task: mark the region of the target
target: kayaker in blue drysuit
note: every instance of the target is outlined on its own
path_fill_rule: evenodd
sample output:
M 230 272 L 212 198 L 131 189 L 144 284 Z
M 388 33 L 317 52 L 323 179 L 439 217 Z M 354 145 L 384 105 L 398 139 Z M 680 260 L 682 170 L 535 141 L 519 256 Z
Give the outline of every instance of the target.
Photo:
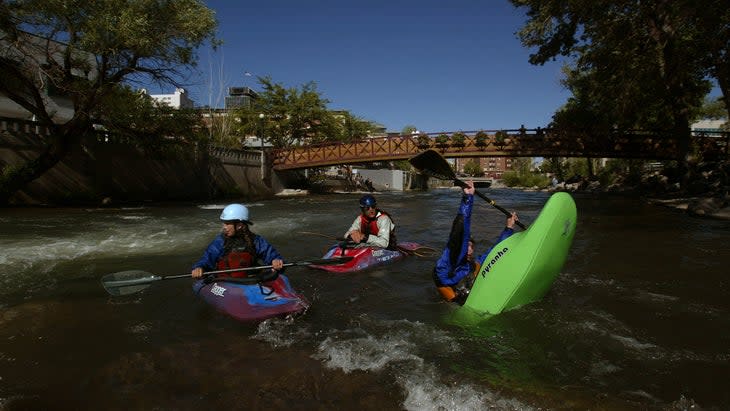
M 283 267 L 283 258 L 270 243 L 261 236 L 250 231 L 249 226 L 254 224 L 249 220 L 249 211 L 243 204 L 230 204 L 223 209 L 220 218 L 223 224 L 222 231 L 208 246 L 200 260 L 194 264 L 191 273 L 193 278 L 200 278 L 205 271 L 218 270 L 223 270 L 256 266 L 261 262 L 265 265 L 271 265 L 273 271 L 280 271 Z M 227 274 L 232 277 L 246 277 L 246 271 L 240 271 Z
M 472 182 L 468 181 L 463 189 L 463 193 L 458 213 L 453 222 L 448 242 L 434 268 L 433 278 L 440 295 L 447 301 L 453 302 L 463 305 L 471 287 L 474 276 L 494 246 L 492 246 L 484 253 L 475 259 L 473 255 L 474 240 L 470 236 L 471 215 L 475 190 Z M 494 244 L 497 244 L 514 233 L 514 226 L 519 217 L 513 211 L 507 219 L 505 227 Z M 467 279 L 463 285 L 459 285 L 465 278 Z

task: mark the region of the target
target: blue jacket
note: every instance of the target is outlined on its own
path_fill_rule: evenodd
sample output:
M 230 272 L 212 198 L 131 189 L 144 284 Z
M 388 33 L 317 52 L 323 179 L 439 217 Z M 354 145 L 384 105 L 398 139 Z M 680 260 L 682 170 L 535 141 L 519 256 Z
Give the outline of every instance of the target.
M 224 234 L 219 234 L 208 246 L 200 260 L 193 265 L 193 269 L 200 267 L 207 271 L 215 270 L 219 259 L 223 256 L 224 248 Z M 277 252 L 275 248 L 262 237 L 256 234 L 254 238 L 254 243 L 256 251 L 256 261 L 262 261 L 264 265 L 270 265 L 274 259 L 279 259 L 283 260 L 283 257 Z
M 438 260 L 434 270 L 434 275 L 437 286 L 453 286 L 457 284 L 464 278 L 471 273 L 472 267 L 467 259 L 468 243 L 470 236 L 470 231 L 471 215 L 473 203 L 473 195 L 464 195 L 461 202 L 450 237 L 449 243 Z M 495 243 L 495 245 L 513 234 L 513 229 L 505 228 Z M 494 246 L 491 246 L 484 254 L 480 255 L 476 258 L 476 262 L 482 264 Z M 461 216 L 461 224 L 458 224 Z

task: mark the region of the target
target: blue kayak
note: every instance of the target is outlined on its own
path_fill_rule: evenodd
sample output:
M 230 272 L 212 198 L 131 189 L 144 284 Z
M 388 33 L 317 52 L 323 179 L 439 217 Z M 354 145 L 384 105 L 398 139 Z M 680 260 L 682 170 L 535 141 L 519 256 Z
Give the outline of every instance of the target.
M 273 317 L 282 317 L 303 312 L 310 306 L 305 298 L 293 290 L 286 275 L 280 274 L 273 280 L 257 283 L 255 279 L 247 278 L 235 278 L 225 277 L 212 280 L 198 280 L 193 285 L 193 290 L 197 296 L 201 298 L 218 311 L 239 321 L 248 322 L 260 321 Z

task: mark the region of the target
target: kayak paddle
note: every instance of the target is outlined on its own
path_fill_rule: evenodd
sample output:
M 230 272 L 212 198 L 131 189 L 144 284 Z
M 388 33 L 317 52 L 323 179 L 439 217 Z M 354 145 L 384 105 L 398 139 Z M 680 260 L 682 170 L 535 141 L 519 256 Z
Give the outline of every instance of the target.
M 441 180 L 451 180 L 457 185 L 463 188 L 468 187 L 465 182 L 457 178 L 456 174 L 444 157 L 433 149 L 429 149 L 409 159 L 409 162 L 422 173 Z M 512 216 L 510 212 L 499 205 L 479 191 L 475 189 L 475 193 L 484 200 L 508 216 Z M 523 229 L 527 229 L 518 219 L 515 223 Z
M 400 251 L 405 254 L 411 255 L 415 255 L 421 257 L 426 257 L 435 254 L 437 250 L 427 246 L 418 246 L 417 248 L 413 249 L 406 248 L 396 244 L 396 248 Z M 337 237 L 321 233 L 306 231 L 300 231 L 299 234 L 312 235 L 318 236 L 331 239 L 340 242 L 340 247 L 346 247 L 358 245 L 349 238 Z
M 101 280 L 103 286 L 109 294 L 116 296 L 133 294 L 148 287 L 154 282 L 165 280 L 184 278 L 192 278 L 190 273 L 186 274 L 167 276 L 158 276 L 151 273 L 139 270 L 130 270 L 105 275 Z M 321 265 L 332 265 L 345 263 L 353 259 L 353 257 L 347 256 L 334 258 L 284 263 L 282 267 L 298 266 Z M 279 273 L 267 274 L 241 278 L 225 278 L 226 281 L 248 284 L 253 284 L 274 280 Z M 203 277 L 210 277 L 216 274 L 243 271 L 251 271 L 272 268 L 272 265 L 259 266 L 211 271 L 203 273 Z

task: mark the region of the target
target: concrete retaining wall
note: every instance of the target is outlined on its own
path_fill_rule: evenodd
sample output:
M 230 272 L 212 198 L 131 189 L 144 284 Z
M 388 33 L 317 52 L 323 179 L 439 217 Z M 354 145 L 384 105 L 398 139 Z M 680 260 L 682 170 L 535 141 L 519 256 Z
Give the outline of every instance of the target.
M 114 203 L 161 201 L 204 200 L 230 198 L 248 199 L 269 197 L 282 190 L 284 186 L 279 176 L 270 172 L 269 164 L 265 164 L 262 178 L 261 151 L 248 151 L 218 150 L 211 153 L 207 148 L 173 143 L 148 148 L 106 140 L 100 136 L 98 140 L 89 140 L 44 175 L 31 183 L 27 188 L 13 196 L 10 203 L 20 205 L 63 205 L 83 203 L 101 203 L 106 199 Z M 0 168 L 19 164 L 37 156 L 42 148 L 42 136 L 31 131 L 8 127 L 0 131 Z

